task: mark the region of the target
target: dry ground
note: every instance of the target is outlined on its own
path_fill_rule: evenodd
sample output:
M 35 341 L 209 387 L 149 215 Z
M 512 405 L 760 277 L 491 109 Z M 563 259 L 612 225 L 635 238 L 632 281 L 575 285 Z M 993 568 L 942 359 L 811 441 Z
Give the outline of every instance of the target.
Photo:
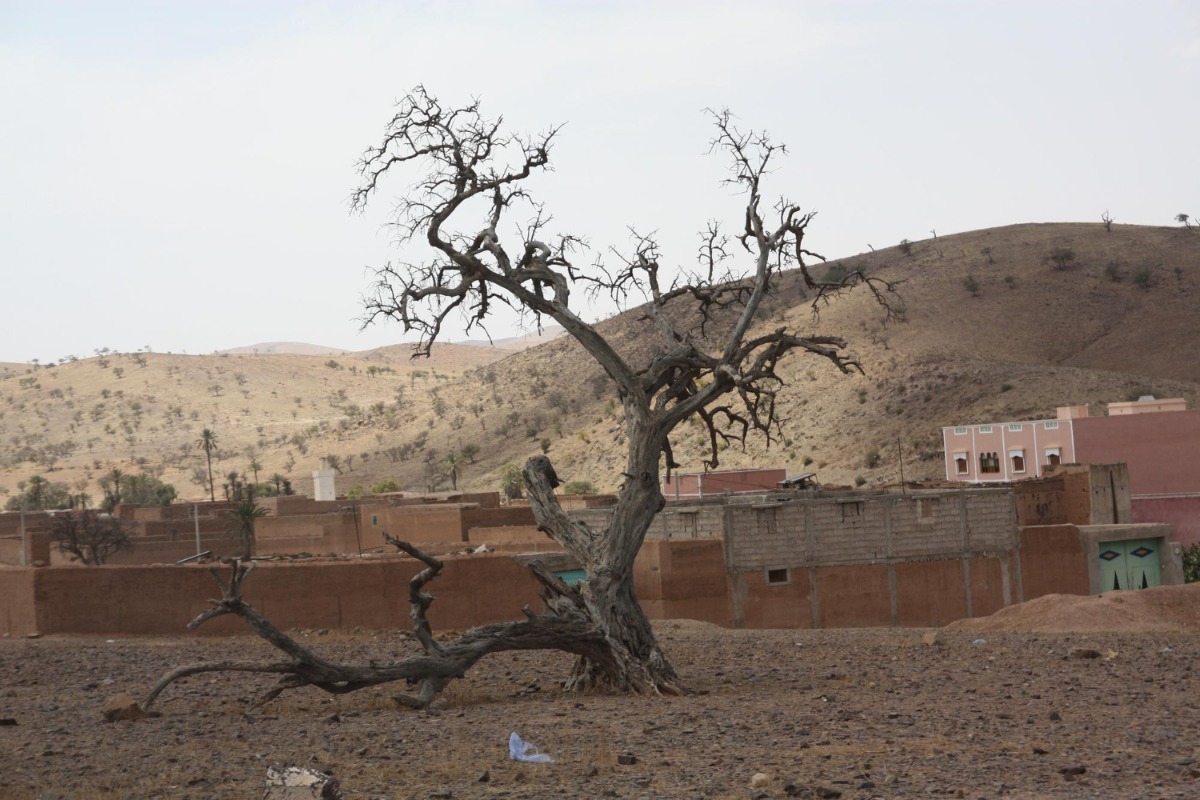
M 0 751 L 8 755 L 0 775 L 0 798 L 29 798 L 51 791 L 68 798 L 252 798 L 260 796 L 268 764 L 299 764 L 334 772 L 350 798 L 508 797 L 742 798 L 813 797 L 874 798 L 1141 798 L 1194 797 L 1200 785 L 1200 728 L 1193 665 L 1200 653 L 1197 630 L 1148 633 L 1099 631 L 1115 606 L 1099 601 L 1091 618 L 1071 617 L 1080 633 L 943 631 L 928 645 L 919 630 L 732 631 L 683 620 L 659 625 L 669 651 L 699 694 L 683 698 L 562 695 L 555 686 L 569 662 L 553 653 L 493 656 L 450 690 L 443 708 L 418 713 L 394 708 L 386 688 L 337 698 L 305 689 L 253 712 L 244 703 L 267 684 L 254 677 L 200 676 L 166 691 L 160 702 L 161 718 L 108 724 L 100 720 L 104 701 L 123 689 L 142 695 L 168 667 L 197 660 L 269 654 L 257 639 L 44 639 L 0 642 L 0 719 Z M 331 658 L 388 659 L 407 647 L 401 635 L 365 633 L 349 636 L 311 632 L 306 637 Z M 545 748 L 556 760 L 549 766 L 508 761 L 506 743 L 512 730 Z M 1171 603 L 1142 592 L 1165 616 L 1182 603 L 1179 621 L 1195 620 L 1196 592 L 1176 590 Z M 1039 616 L 1054 616 L 1074 598 L 1041 603 Z M 1038 620 L 1011 614 L 1005 627 L 1030 629 Z M 765 787 L 750 788 L 756 772 L 770 777 Z M 1099 657 L 1072 657 L 1077 648 L 1095 650 Z M 636 764 L 619 765 L 622 753 L 633 753 Z M 1125 608 L 1142 602 L 1126 593 Z

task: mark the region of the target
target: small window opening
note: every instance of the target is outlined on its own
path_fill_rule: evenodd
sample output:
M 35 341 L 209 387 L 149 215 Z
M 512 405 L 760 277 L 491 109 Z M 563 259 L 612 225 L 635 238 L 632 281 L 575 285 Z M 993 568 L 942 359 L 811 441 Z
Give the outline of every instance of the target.
M 1023 450 L 1010 452 L 1010 456 L 1013 473 L 1021 473 L 1025 472 L 1025 458 Z
M 918 498 L 918 517 L 922 520 L 929 520 L 934 519 L 941 498 L 931 497 L 926 498 Z
M 961 475 L 968 474 L 969 467 L 967 458 L 965 453 L 963 454 L 956 454 L 954 458 L 956 474 Z
M 786 568 L 766 569 L 766 583 L 769 585 L 782 585 L 790 583 L 790 571 Z
M 995 452 L 986 452 L 980 454 L 980 473 L 985 474 L 994 474 L 1000 472 L 1000 462 Z

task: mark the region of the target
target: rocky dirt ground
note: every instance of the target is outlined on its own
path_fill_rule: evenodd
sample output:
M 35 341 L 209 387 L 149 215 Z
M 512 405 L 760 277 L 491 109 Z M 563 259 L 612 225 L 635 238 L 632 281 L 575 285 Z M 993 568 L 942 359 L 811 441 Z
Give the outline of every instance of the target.
M 687 697 L 564 696 L 556 686 L 570 662 L 554 653 L 492 656 L 446 694 L 442 708 L 418 713 L 395 707 L 387 687 L 333 699 L 313 689 L 291 693 L 256 712 L 246 703 L 269 684 L 269 677 L 197 676 L 166 690 L 157 707 L 162 717 L 104 723 L 100 709 L 120 690 L 140 696 L 170 667 L 191 661 L 271 655 L 257 639 L 43 639 L 0 642 L 0 798 L 261 798 L 267 766 L 296 764 L 334 772 L 348 798 L 941 798 L 1194 798 L 1200 790 L 1200 718 L 1195 671 L 1200 642 L 1195 623 L 1200 595 L 1191 588 L 1118 595 L 1121 616 L 1149 604 L 1177 630 L 1130 632 L 1111 624 L 1112 601 L 1093 601 L 1094 615 L 1062 611 L 1080 604 L 1077 598 L 1045 599 L 988 630 L 724 630 L 692 621 L 664 622 L 659 629 L 670 653 L 697 693 Z M 395 633 L 332 634 L 298 633 L 329 658 L 389 660 L 408 648 Z M 543 748 L 556 760 L 551 765 L 510 762 L 506 743 L 513 730 Z M 1076 632 L 1030 633 L 1049 616 Z

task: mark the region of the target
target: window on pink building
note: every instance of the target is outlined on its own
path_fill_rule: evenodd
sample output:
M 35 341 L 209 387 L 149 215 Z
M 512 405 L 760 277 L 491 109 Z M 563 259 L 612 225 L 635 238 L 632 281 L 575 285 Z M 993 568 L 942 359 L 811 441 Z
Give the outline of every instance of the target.
M 1046 448 L 1045 453 L 1046 459 L 1045 463 L 1051 466 L 1057 465 L 1061 463 L 1061 453 L 1060 448 Z
M 954 453 L 954 459 L 956 474 L 961 475 L 968 474 L 969 469 L 967 457 L 967 453 Z
M 985 453 L 980 453 L 980 465 L 979 472 L 982 474 L 991 474 L 1000 472 L 1000 460 L 995 452 Z
M 1010 452 L 1011 468 L 1013 473 L 1021 473 L 1025 472 L 1025 457 L 1024 450 L 1012 450 Z

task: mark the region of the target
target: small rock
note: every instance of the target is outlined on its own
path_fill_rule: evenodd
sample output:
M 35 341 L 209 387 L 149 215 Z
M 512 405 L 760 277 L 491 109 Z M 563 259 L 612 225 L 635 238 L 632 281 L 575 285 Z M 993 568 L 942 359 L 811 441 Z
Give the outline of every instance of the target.
M 1061 715 L 1056 711 L 1050 712 L 1049 719 L 1051 721 L 1061 721 L 1062 719 Z
M 1071 659 L 1093 659 L 1100 658 L 1102 654 L 1099 650 L 1090 648 L 1076 647 L 1071 647 L 1066 656 Z
M 769 785 L 770 781 L 770 777 L 766 774 L 761 772 L 753 775 L 750 781 L 750 786 L 753 788 L 763 788 Z
M 147 716 L 136 700 L 127 693 L 122 693 L 115 696 L 108 701 L 102 711 L 104 719 L 108 722 L 114 722 L 120 720 L 137 720 Z
M 1048 750 L 1042 747 L 1035 746 L 1032 748 L 1032 752 L 1037 755 L 1044 755 L 1048 754 Z
M 18 724 L 16 718 L 0 718 L 0 727 L 9 726 L 15 726 Z
M 1084 774 L 1087 772 L 1086 767 L 1079 765 L 1073 766 L 1060 768 L 1059 772 L 1063 775 L 1068 778 Z
M 37 639 L 42 638 L 43 634 L 37 631 L 33 631 L 26 634 L 26 639 Z
M 832 787 L 824 785 L 817 785 L 814 789 L 816 796 L 825 800 L 832 800 L 841 797 L 842 793 L 841 791 Z
M 583 776 L 588 778 L 595 777 L 599 775 L 599 769 L 594 765 L 584 771 Z
M 943 642 L 939 631 L 926 632 L 922 637 L 922 643 L 928 646 L 942 645 Z
M 638 759 L 633 753 L 627 752 L 623 752 L 617 755 L 617 764 L 626 766 L 638 764 Z
M 439 789 L 431 792 L 429 797 L 435 800 L 450 800 L 453 796 L 452 790 L 448 789 Z
M 490 773 L 488 770 L 484 770 L 477 778 L 477 782 L 486 783 L 490 781 Z
M 792 781 L 788 781 L 783 785 L 784 794 L 789 797 L 800 797 L 803 790 L 801 786 Z

